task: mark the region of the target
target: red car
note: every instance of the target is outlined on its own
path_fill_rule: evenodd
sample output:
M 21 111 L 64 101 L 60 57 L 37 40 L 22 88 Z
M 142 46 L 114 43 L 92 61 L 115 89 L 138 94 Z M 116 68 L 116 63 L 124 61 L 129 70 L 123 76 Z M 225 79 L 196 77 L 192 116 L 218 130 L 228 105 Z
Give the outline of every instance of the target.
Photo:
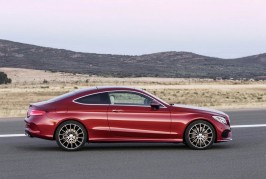
M 25 132 L 29 137 L 36 137 L 53 140 L 56 140 L 58 145 L 65 150 L 78 150 L 87 142 L 182 142 L 192 149 L 206 149 L 211 147 L 214 142 L 222 142 L 232 140 L 232 135 L 230 125 L 230 120 L 228 115 L 219 111 L 184 105 L 179 105 L 169 104 L 149 93 L 143 90 L 139 89 L 124 87 L 91 87 L 93 88 L 80 89 L 52 99 L 47 101 L 31 104 L 27 113 Z

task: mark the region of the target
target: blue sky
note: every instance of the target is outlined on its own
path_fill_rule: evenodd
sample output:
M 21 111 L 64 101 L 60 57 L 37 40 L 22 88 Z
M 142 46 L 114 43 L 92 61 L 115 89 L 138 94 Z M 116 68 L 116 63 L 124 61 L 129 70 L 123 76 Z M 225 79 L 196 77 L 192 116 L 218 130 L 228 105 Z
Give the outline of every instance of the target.
M 232 58 L 239 57 L 261 53 L 266 53 L 266 1 L 262 0 L 55 0 L 0 0 L 0 39 L 4 39 L 9 40 L 44 46 L 67 49 L 77 51 L 97 53 L 120 54 L 126 54 L 135 55 L 167 51 L 188 51 L 200 54 L 225 58 Z

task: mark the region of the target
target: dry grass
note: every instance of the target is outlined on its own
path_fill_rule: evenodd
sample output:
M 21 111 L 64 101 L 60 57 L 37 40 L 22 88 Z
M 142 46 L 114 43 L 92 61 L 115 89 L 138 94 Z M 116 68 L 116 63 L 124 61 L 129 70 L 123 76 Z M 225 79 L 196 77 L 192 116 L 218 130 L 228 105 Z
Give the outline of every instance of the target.
M 225 108 L 229 109 L 234 108 L 257 108 L 266 107 L 266 82 L 240 81 L 217 81 L 209 80 L 189 79 L 161 78 L 107 78 L 85 75 L 76 75 L 64 73 L 54 73 L 35 70 L 0 68 L 0 71 L 6 72 L 13 81 L 13 83 L 8 85 L 0 85 L 0 117 L 16 117 L 25 116 L 29 104 L 35 102 L 46 100 L 58 95 L 80 88 L 94 86 L 132 86 L 142 88 L 158 96 L 168 102 L 175 103 L 189 104 L 217 108 Z

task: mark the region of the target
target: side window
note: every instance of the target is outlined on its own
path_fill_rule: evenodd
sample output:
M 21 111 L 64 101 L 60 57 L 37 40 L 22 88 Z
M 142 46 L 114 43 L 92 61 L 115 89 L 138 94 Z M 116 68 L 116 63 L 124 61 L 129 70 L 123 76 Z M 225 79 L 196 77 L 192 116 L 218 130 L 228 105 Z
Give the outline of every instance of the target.
M 109 99 L 109 97 L 107 93 L 99 93 L 97 94 L 91 95 L 80 98 L 75 100 L 75 102 L 81 103 L 84 104 L 110 104 Z
M 140 94 L 132 92 L 109 92 L 109 96 L 111 104 L 124 105 L 136 105 L 145 106 L 149 106 L 153 100 L 150 98 Z

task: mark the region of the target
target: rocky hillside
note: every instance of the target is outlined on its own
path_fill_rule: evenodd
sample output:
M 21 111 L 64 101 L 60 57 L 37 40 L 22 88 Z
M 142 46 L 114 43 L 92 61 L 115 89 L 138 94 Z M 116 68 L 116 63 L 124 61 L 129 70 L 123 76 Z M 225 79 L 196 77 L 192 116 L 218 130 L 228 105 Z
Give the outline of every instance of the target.
M 204 56 L 188 52 L 165 52 L 136 56 L 87 53 L 83 53 L 60 49 L 50 48 L 14 42 L 4 40 L 0 40 L 0 67 L 9 67 L 33 69 L 77 73 L 92 74 L 102 76 L 129 77 L 137 77 L 142 76 L 157 77 L 208 78 L 215 78 L 219 77 L 224 78 L 232 78 L 236 79 L 243 78 L 255 78 L 259 76 L 266 76 L 266 54 L 262 54 L 248 57 L 233 59 L 224 59 Z

